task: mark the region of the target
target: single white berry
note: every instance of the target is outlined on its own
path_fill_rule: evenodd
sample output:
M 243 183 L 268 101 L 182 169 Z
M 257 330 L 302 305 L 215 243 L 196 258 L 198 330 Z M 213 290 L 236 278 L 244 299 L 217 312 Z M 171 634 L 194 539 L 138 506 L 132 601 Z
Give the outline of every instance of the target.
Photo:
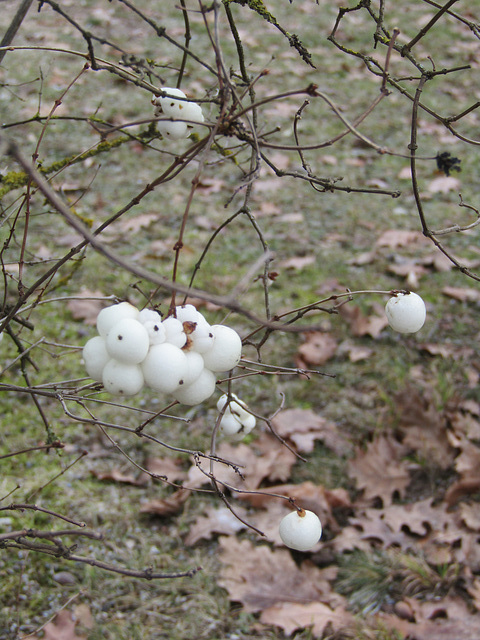
M 140 311 L 137 320 L 143 324 L 147 322 L 161 322 L 162 318 L 159 312 L 155 310 L 147 308 L 145 308 Z
M 301 551 L 305 551 L 313 547 L 320 539 L 322 532 L 322 528 L 321 523 L 317 515 L 311 511 L 301 509 L 293 511 L 285 516 L 280 523 L 279 530 L 280 536 L 285 545 L 293 549 Z
M 83 348 L 82 356 L 87 374 L 94 380 L 101 382 L 102 380 L 103 369 L 111 357 L 106 348 L 105 339 L 100 336 L 95 336 L 88 341 Z
M 419 331 L 422 327 L 426 318 L 426 308 L 423 299 L 416 293 L 410 292 L 408 293 L 399 293 L 389 299 L 385 307 L 385 312 L 390 326 L 396 331 L 402 333 L 413 333 Z
M 184 107 L 182 111 L 182 118 L 188 121 L 198 123 L 204 123 L 204 117 L 202 109 L 200 105 L 194 102 L 185 102 Z
M 121 302 L 121 303 L 104 308 L 98 313 L 96 324 L 98 332 L 101 336 L 106 337 L 108 333 L 115 324 L 121 320 L 128 318 L 138 319 L 139 313 L 138 309 L 134 306 L 127 302 Z
M 205 367 L 215 372 L 222 372 L 231 370 L 237 365 L 241 357 L 242 342 L 239 335 L 230 327 L 223 325 L 213 325 L 211 328 L 214 338 L 213 347 L 206 352 L 202 354 L 205 362 Z
M 150 344 L 148 332 L 144 325 L 132 318 L 125 318 L 114 325 L 108 333 L 106 339 L 106 347 L 110 357 L 127 364 L 138 364 L 143 361 L 147 354 Z
M 234 394 L 230 394 L 230 398 L 233 398 L 225 409 L 220 424 L 221 431 L 226 435 L 237 435 L 240 439 L 251 432 L 256 425 L 256 418 L 248 410 L 247 405 Z M 228 394 L 224 394 L 219 399 L 217 403 L 217 410 L 222 411 L 229 398 Z
M 161 90 L 168 94 L 169 96 L 157 97 L 152 101 L 156 106 L 160 107 L 165 115 L 169 117 L 174 117 L 178 118 L 183 117 L 182 111 L 187 103 L 186 100 L 179 100 L 174 98 L 186 98 L 186 94 L 180 89 L 171 87 L 162 87 Z
M 194 330 L 189 334 L 189 343 L 190 349 L 200 354 L 205 354 L 214 346 L 214 335 L 212 329 L 205 320 L 198 322 Z
M 173 395 L 177 401 L 183 404 L 191 406 L 199 404 L 203 402 L 212 396 L 215 390 L 216 383 L 216 379 L 213 373 L 209 369 L 204 369 L 198 378 L 194 382 L 189 385 L 180 385 Z
M 138 364 L 126 364 L 113 359 L 108 361 L 103 370 L 102 379 L 105 390 L 111 393 L 128 396 L 132 396 L 139 392 L 142 388 L 144 383 L 144 379 L 141 368 Z
M 185 385 L 189 385 L 198 379 L 198 378 L 204 369 L 204 362 L 202 356 L 198 353 L 194 351 L 184 351 L 185 355 L 187 359 L 187 372 L 185 376 L 183 381 Z
M 178 347 L 166 342 L 165 343 L 151 346 L 147 355 L 141 365 L 146 384 L 153 389 L 165 393 L 171 393 L 177 390 L 187 374 L 188 370 L 188 361 L 183 351 Z
M 165 330 L 166 336 L 166 342 L 171 344 L 177 347 L 181 348 L 186 344 L 187 339 L 182 322 L 172 316 L 168 316 L 162 323 Z
M 200 321 L 201 313 L 191 304 L 185 304 L 187 305 L 177 306 L 175 310 L 175 315 L 178 320 L 183 323 L 186 322 L 191 322 L 196 323 Z
M 161 135 L 165 138 L 169 138 L 175 140 L 186 138 L 189 132 L 188 127 L 186 123 L 182 121 L 158 121 L 158 130 Z

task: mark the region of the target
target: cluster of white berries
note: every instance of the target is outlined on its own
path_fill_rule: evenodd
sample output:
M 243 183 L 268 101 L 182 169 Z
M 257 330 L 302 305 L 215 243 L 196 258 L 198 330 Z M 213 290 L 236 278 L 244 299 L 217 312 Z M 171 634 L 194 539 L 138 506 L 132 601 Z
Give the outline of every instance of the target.
M 390 298 L 387 302 L 385 308 L 385 312 L 390 326 L 396 331 L 402 333 L 414 333 L 420 330 L 424 324 L 426 319 L 426 309 L 424 301 L 418 294 L 411 292 L 399 293 Z
M 90 377 L 102 383 L 108 392 L 130 396 L 137 394 L 145 385 L 157 391 L 172 395 L 175 400 L 185 405 L 196 405 L 211 397 L 215 390 L 217 373 L 231 371 L 238 363 L 241 356 L 242 343 L 238 333 L 226 325 L 210 325 L 201 313 L 191 304 L 176 307 L 175 317 L 170 315 L 164 321 L 157 311 L 150 309 L 139 310 L 127 301 L 102 309 L 98 315 L 96 324 L 99 335 L 92 338 L 84 345 L 83 356 L 86 371 Z
M 171 120 L 162 120 L 158 122 L 158 129 L 162 136 L 176 140 L 188 137 L 192 128 L 195 123 L 204 123 L 204 118 L 201 106 L 194 102 L 188 100 L 184 92 L 176 88 L 166 87 L 162 87 L 161 91 L 167 94 L 162 96 L 153 96 L 152 103 L 155 108 L 155 117 L 162 116 Z

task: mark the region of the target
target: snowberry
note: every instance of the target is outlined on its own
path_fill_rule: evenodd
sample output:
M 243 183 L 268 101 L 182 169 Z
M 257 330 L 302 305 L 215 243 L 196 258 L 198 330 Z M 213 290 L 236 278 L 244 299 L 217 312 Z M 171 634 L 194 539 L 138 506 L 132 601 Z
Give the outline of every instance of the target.
M 149 338 L 150 345 L 161 344 L 166 341 L 166 334 L 165 329 L 162 323 L 151 320 L 144 322 L 143 325 L 147 331 Z
M 215 372 L 229 371 L 237 365 L 240 359 L 242 345 L 240 337 L 236 331 L 225 325 L 213 325 L 211 328 L 214 338 L 213 347 L 203 354 L 205 367 Z
M 170 316 L 162 322 L 166 333 L 166 342 L 167 342 L 177 347 L 182 348 L 185 344 L 187 339 L 182 322 L 172 316 Z
M 104 308 L 98 313 L 96 324 L 98 332 L 101 336 L 106 337 L 108 333 L 115 324 L 121 320 L 128 318 L 137 319 L 139 315 L 138 309 L 134 306 L 127 302 L 121 302 L 121 303 Z
M 183 116 L 182 112 L 186 104 L 186 95 L 181 89 L 170 87 L 162 87 L 161 90 L 169 95 L 165 96 L 154 97 L 152 101 L 153 104 L 161 109 L 164 114 L 169 117 L 174 117 L 178 118 Z M 179 100 L 174 98 L 184 98 Z
M 175 312 L 176 317 L 181 323 L 187 322 L 191 322 L 196 323 L 200 322 L 200 318 L 204 318 L 199 311 L 191 304 L 185 304 L 187 305 L 177 306 Z
M 140 311 L 137 320 L 143 324 L 147 322 L 161 322 L 162 320 L 161 314 L 157 311 L 149 308 L 145 308 Z
M 125 318 L 114 325 L 107 335 L 106 340 L 106 347 L 110 357 L 127 364 L 138 364 L 143 361 L 148 352 L 150 342 L 148 332 L 144 325 L 132 318 Z
M 200 375 L 195 381 L 188 385 L 181 385 L 173 395 L 177 401 L 183 404 L 191 406 L 199 404 L 212 396 L 215 390 L 216 383 L 216 379 L 213 373 L 209 369 L 204 369 Z
M 95 336 L 88 341 L 85 345 L 82 352 L 85 368 L 89 377 L 100 382 L 102 381 L 102 375 L 104 367 L 111 357 L 106 348 L 105 339 L 100 336 Z
M 184 351 L 185 355 L 187 359 L 187 372 L 183 380 L 184 385 L 189 385 L 197 379 L 200 375 L 204 369 L 204 362 L 202 356 L 198 353 L 194 351 Z
M 106 364 L 103 370 L 102 379 L 105 390 L 115 394 L 121 394 L 127 396 L 132 396 L 139 392 L 142 388 L 144 383 L 144 379 L 141 368 L 138 364 L 126 364 L 111 358 Z
M 188 121 L 198 123 L 204 123 L 204 117 L 202 109 L 200 105 L 194 102 L 185 102 L 184 107 L 182 111 L 182 118 Z
M 242 438 L 253 430 L 256 424 L 256 418 L 247 409 L 247 405 L 234 394 L 230 394 L 232 399 L 226 408 L 220 422 L 220 430 L 226 435 L 237 435 Z M 221 412 L 228 400 L 228 394 L 223 394 L 217 402 L 217 409 Z
M 210 326 L 206 321 L 199 321 L 196 326 L 189 336 L 189 342 L 190 348 L 200 354 L 203 354 L 209 351 L 214 346 L 214 335 Z
M 178 347 L 169 343 L 158 344 L 151 346 L 147 355 L 141 365 L 146 384 L 153 389 L 165 393 L 171 393 L 178 389 L 179 386 L 186 376 L 188 371 L 188 361 L 184 352 Z
M 411 292 L 407 293 L 400 293 L 390 298 L 386 304 L 385 310 L 388 321 L 391 327 L 396 331 L 402 333 L 413 333 L 419 331 L 422 327 L 426 318 L 426 308 L 423 299 L 416 293 Z
M 322 528 L 321 523 L 317 515 L 311 511 L 301 509 L 293 511 L 285 516 L 280 523 L 279 530 L 280 536 L 285 545 L 295 550 L 306 551 L 315 545 L 320 539 L 322 532 Z
M 169 138 L 175 140 L 186 138 L 188 134 L 188 127 L 186 123 L 182 121 L 158 121 L 158 130 L 161 135 L 165 138 Z

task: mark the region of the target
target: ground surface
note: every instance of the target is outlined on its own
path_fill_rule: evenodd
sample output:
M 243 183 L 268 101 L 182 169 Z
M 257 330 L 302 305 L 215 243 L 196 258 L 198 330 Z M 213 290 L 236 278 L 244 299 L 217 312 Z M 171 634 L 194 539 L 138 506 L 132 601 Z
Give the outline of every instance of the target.
M 69 23 L 53 3 L 31 8 L 0 68 L 1 128 L 29 159 L 35 152 L 54 189 L 76 218 L 93 230 L 126 208 L 100 235 L 105 247 L 126 262 L 170 280 L 175 244 L 189 206 L 177 281 L 187 286 L 205 247 L 209 247 L 193 284 L 211 295 L 225 296 L 236 286 L 243 314 L 197 300 L 209 322 L 232 325 L 247 342 L 231 388 L 260 416 L 274 416 L 271 425 L 289 445 L 283 447 L 263 420 L 243 442 L 218 441 L 216 453 L 242 470 L 203 462 L 202 469 L 234 488 L 262 493 L 224 492 L 236 518 L 199 470 L 198 452 L 211 452 L 218 394 L 200 406 L 163 409 L 170 401 L 147 390 L 127 401 L 101 392 L 85 376 L 80 349 L 94 333 L 96 313 L 115 298 L 168 311 L 169 293 L 90 248 L 80 248 L 27 296 L 18 313 L 0 344 L 0 507 L 0 638 L 189 639 L 322 638 L 474 640 L 480 633 L 480 523 L 478 514 L 480 446 L 478 280 L 467 276 L 422 233 L 411 180 L 409 150 L 412 102 L 421 72 L 394 49 L 389 70 L 398 83 L 356 129 L 333 144 L 332 140 L 365 113 L 380 94 L 383 77 L 366 69 L 385 62 L 386 44 L 373 48 L 374 21 L 365 8 L 347 13 L 336 34 L 344 52 L 327 39 L 342 3 L 307 0 L 267 4 L 279 22 L 309 50 L 313 66 L 300 59 L 299 45 L 247 6 L 230 6 L 245 58 L 240 58 L 223 7 L 217 26 L 224 70 L 247 105 L 241 69 L 255 82 L 256 100 L 315 85 L 332 104 L 304 93 L 260 103 L 256 131 L 263 141 L 261 170 L 250 173 L 250 150 L 238 141 L 253 119 L 218 136 L 212 150 L 136 201 L 137 196 L 206 132 L 199 126 L 190 140 L 166 141 L 154 136 L 150 86 L 176 86 L 186 30 L 180 7 L 173 3 L 129 3 L 90 0 L 60 3 Z M 458 16 L 445 16 L 412 49 L 423 69 L 463 69 L 431 78 L 423 90 L 418 121 L 418 190 L 430 229 L 470 226 L 478 217 L 478 141 L 479 120 L 475 109 L 459 120 L 456 137 L 438 120 L 464 112 L 479 100 L 478 2 L 458 3 Z M 7 155 L 1 160 L 3 313 L 83 239 L 21 175 L 18 163 Z M 197 2 L 188 2 L 193 58 L 188 60 L 181 87 L 202 102 L 207 124 L 219 117 L 217 63 Z M 125 570 L 181 572 L 202 568 L 192 577 L 148 581 L 33 551 L 14 531 L 51 531 L 74 527 L 82 521 L 96 537 L 62 537 L 66 551 Z M 271 493 L 291 497 L 320 516 L 324 527 L 322 541 L 306 554 L 288 551 L 278 538 L 278 522 L 292 507 Z M 397 335 L 387 325 L 383 309 L 389 290 L 415 289 L 427 301 L 427 323 L 416 335 Z M 437 11 L 431 3 L 409 0 L 384 17 L 387 32 L 399 27 L 398 43 L 408 43 Z M 310 331 L 273 333 L 258 352 L 254 344 L 265 332 L 251 316 L 265 318 L 267 296 L 272 317 L 325 300 L 296 323 Z M 479 272 L 478 229 L 440 236 L 447 253 L 474 275 Z M 461 159 L 461 172 L 440 172 L 434 156 L 446 152 Z M 87 45 L 78 27 L 93 41 L 101 70 L 83 70 Z M 18 5 L 11 2 L 0 13 L 1 33 L 8 27 Z M 298 140 L 302 145 L 329 144 L 297 154 L 292 124 L 297 113 Z M 274 254 L 267 279 L 260 259 L 265 245 Z M 355 294 L 344 306 L 329 297 L 348 291 L 386 292 Z M 44 512 L 8 508 L 11 503 L 40 506 Z M 54 441 L 65 446 L 13 454 Z M 159 37 L 151 23 L 165 28 L 170 40 Z M 305 171 L 323 180 L 314 190 Z M 314 369 L 328 375 L 299 375 L 297 370 Z M 216 37 L 212 14 L 206 14 L 211 36 Z M 139 438 L 135 428 L 152 418 Z

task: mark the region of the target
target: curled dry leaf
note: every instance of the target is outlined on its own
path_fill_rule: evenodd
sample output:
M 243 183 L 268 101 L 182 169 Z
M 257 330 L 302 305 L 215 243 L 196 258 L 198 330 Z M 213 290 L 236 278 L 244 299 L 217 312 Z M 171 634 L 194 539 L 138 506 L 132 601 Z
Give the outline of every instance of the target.
M 140 508 L 140 513 L 148 514 L 167 517 L 177 513 L 187 499 L 190 494 L 189 489 L 179 489 L 166 498 L 151 500 L 142 504 Z
M 306 334 L 306 339 L 304 343 L 300 345 L 297 352 L 300 360 L 307 365 L 300 368 L 308 368 L 308 366 L 319 366 L 323 365 L 335 355 L 338 345 L 337 341 L 330 333 L 316 332 L 311 332 Z

